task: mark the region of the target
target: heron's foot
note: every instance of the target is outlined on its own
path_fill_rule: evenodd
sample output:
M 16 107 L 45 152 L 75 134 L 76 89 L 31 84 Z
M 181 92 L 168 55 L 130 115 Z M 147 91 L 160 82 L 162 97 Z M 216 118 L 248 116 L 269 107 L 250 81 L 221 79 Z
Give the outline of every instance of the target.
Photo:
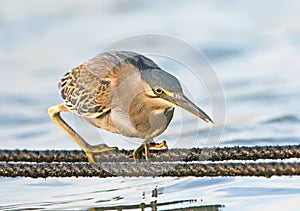
M 134 160 L 135 162 L 139 162 L 140 160 L 140 158 L 144 150 L 144 152 L 146 161 L 149 162 L 150 162 L 150 148 L 164 148 L 168 149 L 168 146 L 165 140 L 164 140 L 160 143 L 151 142 L 149 143 L 146 141 L 140 146 L 134 150 L 133 155 Z
M 160 143 L 150 142 L 149 144 L 151 149 L 152 148 L 159 148 L 159 149 L 164 147 L 167 151 L 168 147 L 168 146 L 165 140 L 164 140 Z
M 94 154 L 102 153 L 110 151 L 115 151 L 119 149 L 116 147 L 110 147 L 105 144 L 100 144 L 98 145 L 88 146 L 88 148 L 84 150 L 90 164 L 91 163 L 95 163 Z

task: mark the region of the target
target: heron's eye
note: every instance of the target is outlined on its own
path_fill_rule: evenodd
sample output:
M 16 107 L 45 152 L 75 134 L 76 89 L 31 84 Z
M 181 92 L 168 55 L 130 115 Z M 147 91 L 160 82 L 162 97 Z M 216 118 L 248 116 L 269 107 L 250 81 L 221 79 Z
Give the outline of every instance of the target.
M 156 94 L 159 95 L 163 93 L 163 89 L 159 87 L 154 87 L 154 89 L 153 89 Z

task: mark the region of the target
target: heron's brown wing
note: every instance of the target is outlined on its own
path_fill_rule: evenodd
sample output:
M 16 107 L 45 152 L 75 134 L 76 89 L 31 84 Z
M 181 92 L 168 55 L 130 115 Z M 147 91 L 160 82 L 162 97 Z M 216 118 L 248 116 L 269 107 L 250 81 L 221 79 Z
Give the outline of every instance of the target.
M 68 72 L 59 82 L 59 89 L 66 106 L 72 111 L 78 115 L 83 117 L 94 118 L 103 114 L 110 110 L 111 94 L 111 80 L 105 77 L 109 72 L 109 67 L 102 64 L 91 66 L 87 62 Z
M 90 118 L 94 118 L 108 112 L 111 108 L 112 96 L 116 85 L 120 83 L 130 75 L 140 71 L 140 70 L 154 68 L 158 69 L 159 67 L 151 60 L 143 56 L 133 52 L 125 51 L 114 51 L 110 52 L 102 53 L 95 56 L 86 62 L 76 68 L 73 69 L 62 78 L 59 84 L 59 89 L 66 106 L 77 115 Z

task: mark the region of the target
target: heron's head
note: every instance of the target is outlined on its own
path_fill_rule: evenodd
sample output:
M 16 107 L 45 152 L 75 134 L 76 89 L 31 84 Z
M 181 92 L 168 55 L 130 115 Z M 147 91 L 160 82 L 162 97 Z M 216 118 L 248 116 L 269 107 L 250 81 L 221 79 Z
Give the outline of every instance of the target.
M 164 103 L 166 105 L 170 107 L 178 107 L 183 109 L 191 113 L 199 118 L 204 121 L 210 124 L 213 124 L 213 122 L 208 115 L 184 95 L 181 85 L 177 78 L 170 74 L 160 69 L 149 69 L 141 71 L 141 76 L 144 81 L 150 86 L 151 91 L 146 92 L 147 97 L 152 98 L 160 98 Z

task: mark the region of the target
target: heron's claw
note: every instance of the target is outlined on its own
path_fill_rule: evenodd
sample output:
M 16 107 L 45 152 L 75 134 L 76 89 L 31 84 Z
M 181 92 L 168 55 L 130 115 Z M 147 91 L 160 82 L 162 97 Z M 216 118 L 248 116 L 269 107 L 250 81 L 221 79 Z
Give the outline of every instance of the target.
M 149 143 L 146 141 L 140 146 L 134 150 L 133 155 L 134 161 L 139 163 L 140 157 L 143 151 L 145 152 L 145 157 L 146 161 L 150 162 L 150 148 L 161 148 L 165 147 L 167 151 L 168 147 L 168 146 L 165 140 L 164 140 L 160 143 L 151 142 Z
M 110 151 L 117 151 L 118 149 L 118 147 L 110 147 L 105 144 L 98 144 L 100 145 L 89 146 L 88 149 L 85 150 L 85 153 L 88 159 L 89 163 L 95 163 L 94 154 L 107 152 Z
M 159 149 L 164 147 L 164 148 L 168 149 L 168 146 L 165 140 L 164 139 L 161 143 L 157 143 L 153 142 L 149 143 L 151 149 L 152 148 L 159 148 Z

